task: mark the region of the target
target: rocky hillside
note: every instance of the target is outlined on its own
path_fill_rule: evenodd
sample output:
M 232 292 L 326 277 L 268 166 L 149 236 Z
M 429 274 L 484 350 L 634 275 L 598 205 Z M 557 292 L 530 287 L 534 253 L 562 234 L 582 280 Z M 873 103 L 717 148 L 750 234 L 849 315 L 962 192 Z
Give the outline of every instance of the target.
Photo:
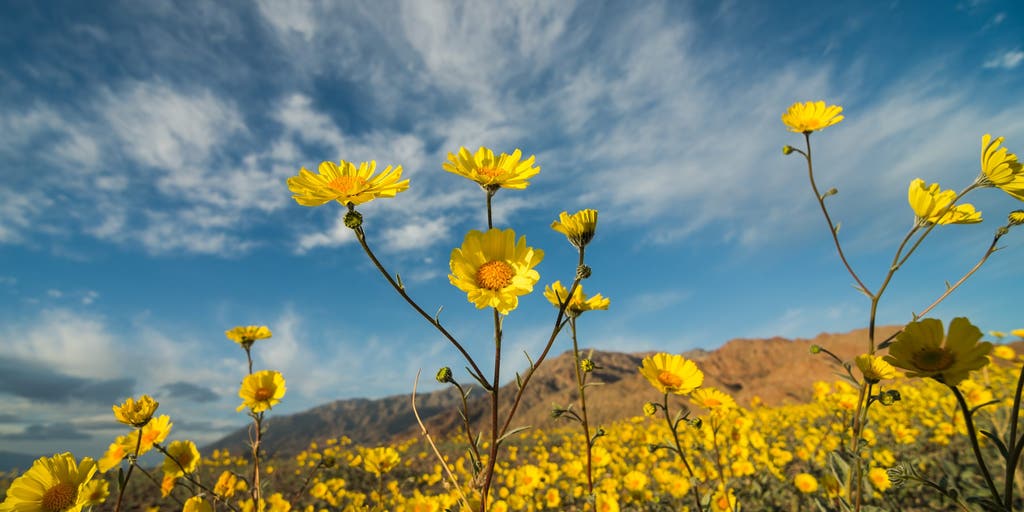
M 837 368 L 825 354 L 811 355 L 808 349 L 813 343 L 824 347 L 848 361 L 864 351 L 867 344 L 866 329 L 842 334 L 821 334 L 813 339 L 733 339 L 714 351 L 693 350 L 683 355 L 695 361 L 705 374 L 705 385 L 724 389 L 744 405 L 757 395 L 767 405 L 807 401 L 811 395 L 811 385 L 817 380 L 834 380 Z M 362 399 L 339 400 L 290 416 L 272 416 L 268 421 L 264 445 L 281 455 L 293 454 L 307 447 L 310 442 L 345 435 L 358 443 L 373 444 L 419 435 L 411 407 L 410 395 L 398 395 L 374 400 Z M 660 396 L 637 371 L 646 353 L 594 352 L 593 359 L 600 368 L 593 373 L 593 381 L 604 384 L 588 388 L 588 412 L 594 426 L 640 414 L 644 401 L 659 400 Z M 564 407 L 578 400 L 571 352 L 546 360 L 529 385 L 512 426 L 528 425 L 547 429 L 566 420 L 554 420 L 550 414 L 554 405 Z M 456 408 L 459 401 L 456 390 L 447 389 L 418 395 L 417 408 L 435 439 L 458 431 L 462 424 Z M 471 395 L 470 418 L 479 431 L 489 407 L 485 393 L 475 390 Z M 240 429 L 207 448 L 225 448 L 238 454 L 249 440 L 248 429 Z M 504 404 L 515 392 L 515 380 L 501 389 Z M 897 327 L 882 327 L 878 333 L 881 339 L 896 331 Z M 464 381 L 469 377 L 455 375 Z

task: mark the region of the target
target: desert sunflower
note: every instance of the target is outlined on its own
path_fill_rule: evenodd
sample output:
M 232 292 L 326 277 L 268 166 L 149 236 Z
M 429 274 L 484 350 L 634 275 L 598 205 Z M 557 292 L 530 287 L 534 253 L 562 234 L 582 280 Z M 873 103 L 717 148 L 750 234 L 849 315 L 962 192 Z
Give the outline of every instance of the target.
M 562 212 L 559 217 L 559 220 L 552 222 L 551 227 L 554 230 L 564 234 L 573 245 L 580 249 L 584 247 L 593 239 L 596 228 L 598 216 L 598 211 L 591 209 L 584 209 L 570 215 L 566 212 Z
M 981 171 L 978 182 L 981 186 L 998 187 L 1012 196 L 1020 200 L 1024 200 L 1024 168 L 1015 154 L 1009 153 L 1005 147 L 1000 147 L 1005 137 L 999 137 L 993 140 L 990 134 L 985 134 L 982 139 L 981 166 Z
M 147 424 L 160 404 L 151 397 L 147 395 L 143 395 L 137 400 L 130 398 L 126 399 L 122 404 L 113 406 L 112 410 L 116 419 L 122 423 L 136 427 L 141 427 Z
M 835 105 L 826 106 L 825 101 L 809 102 L 795 103 L 781 116 L 782 121 L 791 132 L 808 133 L 820 130 L 838 123 L 845 118 L 841 115 L 842 107 Z
M 938 182 L 926 186 L 922 179 L 914 179 L 909 186 L 908 195 L 908 201 L 920 224 L 924 225 L 935 224 L 968 224 L 982 222 L 981 212 L 977 212 L 972 204 L 961 204 L 949 207 L 956 196 L 956 192 L 952 190 L 941 190 Z
M 177 440 L 172 442 L 167 446 L 166 451 L 165 458 L 162 464 L 162 470 L 166 475 L 181 476 L 185 473 L 193 473 L 198 466 L 200 459 L 200 455 L 194 442 L 187 440 Z
M 94 460 L 86 456 L 79 464 L 71 453 L 66 452 L 48 457 L 43 457 L 36 460 L 30 469 L 13 481 L 7 491 L 5 500 L 0 505 L 0 510 L 7 512 L 78 512 L 89 502 L 90 493 L 85 492 L 85 487 L 97 470 Z
M 365 470 L 379 476 L 390 471 L 397 466 L 400 460 L 400 456 L 396 450 L 389 446 L 367 449 L 363 457 L 363 466 Z
M 293 198 L 302 206 L 319 206 L 331 201 L 336 201 L 343 205 L 358 205 L 380 197 L 393 197 L 398 193 L 408 189 L 409 180 L 401 180 L 402 166 L 389 166 L 375 176 L 376 161 L 361 162 L 357 168 L 354 163 L 341 160 L 338 164 L 328 161 L 322 162 L 319 166 L 317 175 L 301 167 L 298 175 L 287 179 L 288 188 L 293 192 Z
M 534 166 L 535 156 L 522 160 L 522 153 L 518 148 L 511 154 L 502 153 L 496 157 L 491 149 L 481 146 L 476 153 L 472 153 L 464 147 L 460 147 L 459 154 L 448 153 L 449 162 L 441 164 L 444 170 L 467 178 L 477 183 L 484 189 L 492 192 L 500 188 L 525 189 L 529 184 L 528 179 L 534 176 L 540 172 L 540 168 Z
M 560 281 L 556 281 L 545 288 L 544 295 L 547 300 L 557 308 L 561 307 L 562 303 L 569 299 L 566 309 L 566 313 L 570 316 L 575 317 L 586 311 L 595 310 L 607 310 L 610 304 L 610 299 L 603 297 L 600 293 L 588 298 L 584 292 L 582 284 L 578 284 L 570 300 L 568 296 L 568 290 L 562 285 Z
M 254 414 L 265 411 L 279 403 L 286 391 L 286 385 L 285 380 L 279 372 L 271 370 L 264 370 L 246 376 L 241 384 L 238 395 L 244 402 L 236 408 L 238 412 L 248 407 Z
M 543 260 L 544 251 L 527 246 L 525 236 L 516 240 L 514 230 L 491 229 L 486 232 L 472 230 L 467 234 L 461 247 L 451 252 L 449 282 L 468 294 L 468 300 L 479 308 L 492 307 L 502 314 L 507 314 L 518 306 L 518 296 L 532 292 L 534 286 L 539 279 L 539 273 L 532 269 Z
M 181 512 L 213 512 L 213 506 L 201 496 L 194 496 L 185 501 Z
M 727 394 L 717 389 L 709 387 L 703 387 L 693 391 L 689 399 L 695 404 L 708 410 L 725 409 L 735 408 L 737 404 L 733 398 Z
M 895 378 L 896 372 L 892 366 L 881 357 L 869 354 L 863 354 L 856 357 L 855 361 L 866 381 L 873 384 L 882 380 Z
M 226 337 L 231 340 L 246 348 L 250 347 L 256 340 L 269 338 L 273 335 L 267 326 L 237 326 L 225 332 Z
M 942 321 L 930 318 L 909 323 L 899 335 L 889 348 L 889 354 L 883 359 L 894 366 L 907 370 L 908 377 L 930 377 L 953 387 L 966 378 L 970 371 L 980 369 L 989 363 L 988 355 L 992 349 L 992 344 L 988 342 L 978 343 L 983 334 L 977 327 L 971 324 L 967 318 L 960 317 L 952 320 L 948 333 L 944 339 Z
M 657 389 L 663 393 L 672 393 L 680 395 L 685 395 L 697 388 L 703 383 L 703 375 L 694 362 L 676 354 L 659 353 L 652 356 L 645 357 L 642 361 L 642 365 L 639 369 L 640 373 Z

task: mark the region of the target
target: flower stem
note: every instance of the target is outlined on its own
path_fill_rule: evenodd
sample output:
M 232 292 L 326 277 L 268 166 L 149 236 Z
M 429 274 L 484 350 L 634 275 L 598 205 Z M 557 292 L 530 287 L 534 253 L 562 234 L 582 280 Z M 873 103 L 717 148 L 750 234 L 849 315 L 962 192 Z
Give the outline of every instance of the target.
M 129 470 L 127 472 L 124 480 L 120 488 L 117 500 L 115 504 L 115 512 L 120 511 L 122 500 L 132 473 L 135 466 L 136 466 L 139 453 L 141 449 L 142 429 L 140 426 L 137 431 L 137 441 L 134 453 L 130 460 Z
M 993 498 L 997 503 L 1002 502 L 991 475 L 982 455 L 973 421 L 972 414 L 961 392 L 954 386 L 949 386 L 956 398 L 963 414 L 965 418 L 965 423 L 974 454 L 979 467 L 985 479 L 986 483 Z
M 1004 503 L 1007 510 L 1011 510 L 1013 502 L 1014 483 L 1018 460 L 1021 452 L 1017 437 L 1017 432 L 1022 395 L 1022 391 L 1024 391 L 1024 366 L 1022 366 L 1019 376 L 1015 393 L 1013 406 L 1010 412 L 1010 431 L 1009 435 L 1008 452 L 1009 456 L 1006 462 L 1006 472 L 1004 486 Z
M 586 447 L 586 472 L 589 494 L 593 494 L 592 449 L 593 445 L 591 439 L 586 405 L 585 386 L 586 375 L 581 368 L 581 360 L 578 346 L 576 324 L 576 318 L 570 316 L 569 321 L 573 346 L 575 372 L 579 394 L 579 398 L 581 409 L 580 422 L 583 430 Z
M 698 512 L 703 512 L 700 494 L 698 488 L 698 483 L 694 477 L 694 473 L 684 454 L 677 430 L 677 424 L 673 423 L 669 415 L 668 408 L 668 393 L 666 392 L 663 398 L 662 410 L 663 410 L 665 419 L 669 428 L 672 433 L 675 445 L 675 450 L 683 463 L 686 470 L 691 479 L 691 489 L 697 508 Z

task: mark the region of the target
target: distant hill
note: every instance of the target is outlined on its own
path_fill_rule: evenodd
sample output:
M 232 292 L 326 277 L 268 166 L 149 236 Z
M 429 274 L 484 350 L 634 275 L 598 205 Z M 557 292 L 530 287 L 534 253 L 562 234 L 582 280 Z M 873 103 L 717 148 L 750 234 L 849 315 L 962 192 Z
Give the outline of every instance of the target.
M 695 350 L 684 353 L 685 357 L 694 360 L 705 374 L 705 385 L 725 390 L 745 406 L 756 395 L 767 405 L 805 402 L 811 398 L 813 381 L 835 380 L 837 368 L 825 354 L 811 355 L 808 349 L 813 343 L 824 347 L 848 361 L 866 351 L 868 330 L 862 329 L 842 334 L 823 333 L 812 339 L 733 339 L 714 351 Z M 297 414 L 269 417 L 264 442 L 271 454 L 290 455 L 305 449 L 311 442 L 344 435 L 361 444 L 378 444 L 420 435 L 411 408 L 410 395 L 398 395 L 377 399 L 354 399 L 338 400 Z M 637 371 L 646 352 L 633 354 L 597 351 L 592 358 L 601 369 L 595 370 L 592 380 L 604 385 L 588 388 L 588 413 L 595 426 L 638 415 L 644 402 L 662 398 Z M 572 354 L 567 352 L 546 360 L 528 386 L 512 426 L 528 425 L 541 428 L 550 428 L 567 422 L 553 419 L 551 413 L 553 405 L 564 407 L 577 400 Z M 461 421 L 456 408 L 459 400 L 456 390 L 445 389 L 417 395 L 417 407 L 432 436 L 438 438 L 460 432 Z M 471 394 L 469 417 L 477 430 L 482 430 L 490 399 L 478 389 Z M 248 428 L 242 428 L 211 444 L 206 449 L 220 448 L 241 454 L 249 439 Z M 508 408 L 515 389 L 514 375 L 509 375 L 511 381 L 501 389 L 503 407 Z M 898 326 L 878 327 L 878 341 L 897 331 Z M 471 379 L 467 376 L 455 375 L 463 382 Z
M 20 470 L 19 472 L 26 470 L 31 467 L 38 456 L 14 452 L 0 451 L 0 472 L 8 472 L 14 470 Z

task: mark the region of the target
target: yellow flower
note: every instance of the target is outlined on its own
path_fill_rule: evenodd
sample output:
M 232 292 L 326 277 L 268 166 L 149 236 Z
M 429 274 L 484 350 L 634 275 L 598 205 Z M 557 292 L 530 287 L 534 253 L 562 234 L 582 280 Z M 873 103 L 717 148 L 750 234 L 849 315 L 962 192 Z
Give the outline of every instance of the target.
M 536 157 L 532 156 L 525 160 L 521 160 L 521 152 L 518 148 L 510 155 L 502 152 L 497 158 L 491 149 L 481 146 L 475 154 L 470 153 L 465 147 L 460 147 L 458 155 L 448 153 L 449 162 L 445 162 L 442 166 L 444 170 L 464 177 L 474 181 L 486 190 L 495 191 L 499 188 L 524 189 L 528 186 L 528 179 L 534 176 L 540 172 L 540 168 L 533 166 Z
M 228 470 L 224 470 L 219 477 L 214 488 L 214 493 L 221 497 L 228 498 L 232 497 L 235 493 L 237 488 L 238 480 L 237 476 Z
M 571 244 L 580 249 L 586 246 L 593 238 L 595 233 L 598 216 L 598 211 L 591 209 L 585 209 L 577 212 L 570 216 L 567 212 L 562 212 L 557 221 L 553 221 L 551 225 L 552 229 L 565 235 Z
M 1008 223 L 1013 226 L 1016 226 L 1024 224 L 1024 210 L 1016 210 L 1008 213 Z
M 804 103 L 794 103 L 782 116 L 782 121 L 791 132 L 808 133 L 820 130 L 838 123 L 845 118 L 841 115 L 842 107 L 835 105 L 826 106 L 824 101 L 813 102 L 809 101 Z
M 578 284 L 566 308 L 566 313 L 570 316 L 575 317 L 586 311 L 595 310 L 607 310 L 610 304 L 610 299 L 606 298 L 599 294 L 589 298 L 584 294 L 582 284 Z M 560 281 L 556 281 L 545 288 L 544 295 L 547 300 L 557 308 L 568 298 L 568 290 L 562 285 Z
M 195 472 L 200 460 L 200 455 L 194 443 L 188 440 L 178 440 L 170 443 L 167 447 L 164 462 L 163 460 L 162 469 L 164 473 L 169 475 L 180 476 L 186 473 L 191 473 Z
M 710 510 L 713 512 L 732 512 L 736 510 L 736 506 L 737 500 L 732 490 L 723 490 L 719 489 L 712 497 Z
M 539 273 L 533 269 L 543 259 L 544 251 L 527 246 L 525 236 L 516 241 L 515 233 L 512 229 L 505 230 L 491 229 L 484 233 L 474 230 L 468 232 L 461 247 L 451 252 L 449 282 L 468 294 L 468 300 L 478 308 L 493 307 L 504 315 L 518 306 L 518 296 L 532 292 L 534 286 L 539 279 Z
M 890 488 L 892 484 L 885 469 L 877 467 L 869 469 L 868 478 L 874 488 L 879 491 L 884 491 Z
M 855 361 L 866 381 L 873 384 L 882 380 L 895 378 L 896 372 L 892 366 L 881 357 L 868 354 L 863 354 L 856 357 Z
M 943 339 L 943 323 L 937 319 L 925 319 L 908 324 L 889 348 L 889 354 L 883 359 L 894 366 L 908 370 L 908 377 L 931 377 L 950 386 L 954 386 L 967 377 L 970 371 L 980 369 L 989 363 L 987 356 L 992 351 L 992 344 L 988 342 L 978 343 L 982 335 L 979 329 L 970 323 L 968 319 L 962 317 L 954 319 L 950 324 L 948 335 Z
M 243 403 L 235 409 L 241 411 L 248 407 L 252 413 L 259 413 L 270 409 L 280 402 L 286 391 L 285 379 L 279 372 L 271 370 L 264 370 L 249 375 L 244 378 L 239 390 L 238 396 L 243 399 Z
M 393 197 L 398 193 L 408 189 L 409 180 L 399 181 L 403 170 L 400 165 L 393 168 L 389 166 L 375 177 L 376 161 L 361 162 L 357 168 L 354 163 L 341 160 L 338 164 L 328 161 L 321 162 L 316 175 L 302 167 L 297 175 L 287 179 L 288 188 L 293 192 L 293 198 L 302 206 L 319 206 L 331 201 L 336 201 L 343 205 L 358 205 L 379 197 Z
M 153 414 L 160 404 L 151 397 L 147 395 L 142 395 L 137 401 L 132 398 L 127 398 L 123 404 L 113 406 L 113 412 L 115 417 L 119 422 L 136 427 L 141 427 L 150 421 Z
M 1014 349 L 1006 345 L 996 345 L 993 350 L 993 355 L 1001 359 L 1008 360 L 1012 360 L 1016 358 L 1016 353 Z
M 195 496 L 188 499 L 184 504 L 182 512 L 213 512 L 213 509 L 210 503 L 200 496 Z
M 1024 338 L 1024 329 L 1015 329 L 1011 331 L 1011 335 L 1016 336 L 1020 338 Z
M 1024 166 L 1019 163 L 1016 155 L 1008 152 L 1006 148 L 999 147 L 1004 140 L 1003 136 L 993 140 L 990 134 L 985 134 L 982 139 L 981 170 L 980 183 L 984 186 L 993 186 L 998 187 L 1017 199 L 1024 200 Z
M 43 457 L 35 460 L 31 468 L 12 482 L 6 493 L 6 498 L 0 505 L 0 510 L 7 512 L 77 512 L 88 503 L 90 496 L 86 491 L 86 485 L 97 470 L 93 459 L 86 457 L 79 464 L 71 453 L 66 452 L 49 457 Z
M 918 178 L 911 182 L 908 192 L 908 201 L 918 220 L 921 225 L 938 224 L 968 224 L 982 222 L 981 213 L 976 211 L 972 204 L 961 204 L 950 207 L 957 194 L 952 190 L 941 190 L 938 183 L 931 184 L 926 187 L 924 181 Z
M 632 470 L 623 477 L 623 484 L 625 489 L 634 493 L 643 491 L 647 486 L 649 479 L 645 474 L 635 470 Z
M 120 436 L 110 445 L 102 458 L 98 462 L 98 468 L 101 473 L 104 473 L 116 466 L 127 456 L 130 450 L 134 451 L 134 444 L 129 448 L 127 444 L 129 436 Z
M 267 326 L 238 326 L 225 332 L 227 338 L 237 343 L 245 348 L 249 348 L 256 340 L 269 338 L 273 335 Z
M 393 448 L 389 446 L 379 447 L 366 450 L 363 456 L 363 466 L 366 471 L 379 476 L 390 471 L 396 467 L 400 461 L 400 457 L 397 451 Z
M 703 382 L 703 375 L 694 362 L 686 359 L 679 355 L 663 353 L 659 353 L 644 358 L 640 372 L 654 387 L 663 393 L 672 393 L 682 395 L 687 394 L 700 386 Z
M 605 492 L 599 492 L 596 494 L 595 507 L 596 512 L 620 512 L 620 507 L 617 499 L 614 494 Z
M 813 475 L 806 473 L 800 473 L 794 477 L 794 484 L 800 492 L 807 494 L 814 493 L 818 488 L 818 481 Z
M 109 495 L 109 481 L 102 479 L 94 479 L 86 483 L 82 491 L 84 493 L 86 500 L 86 505 L 93 506 L 99 505 L 106 501 L 106 500 Z
M 700 388 L 694 391 L 690 398 L 695 404 L 708 410 L 736 408 L 736 404 L 734 399 L 725 393 L 717 389 L 708 387 L 710 388 Z
M 146 453 L 157 443 L 162 443 L 168 435 L 173 425 L 168 415 L 162 415 L 155 418 L 143 428 L 134 432 L 128 436 L 127 442 L 133 451 L 140 433 L 141 435 L 141 441 L 139 445 L 139 455 Z

